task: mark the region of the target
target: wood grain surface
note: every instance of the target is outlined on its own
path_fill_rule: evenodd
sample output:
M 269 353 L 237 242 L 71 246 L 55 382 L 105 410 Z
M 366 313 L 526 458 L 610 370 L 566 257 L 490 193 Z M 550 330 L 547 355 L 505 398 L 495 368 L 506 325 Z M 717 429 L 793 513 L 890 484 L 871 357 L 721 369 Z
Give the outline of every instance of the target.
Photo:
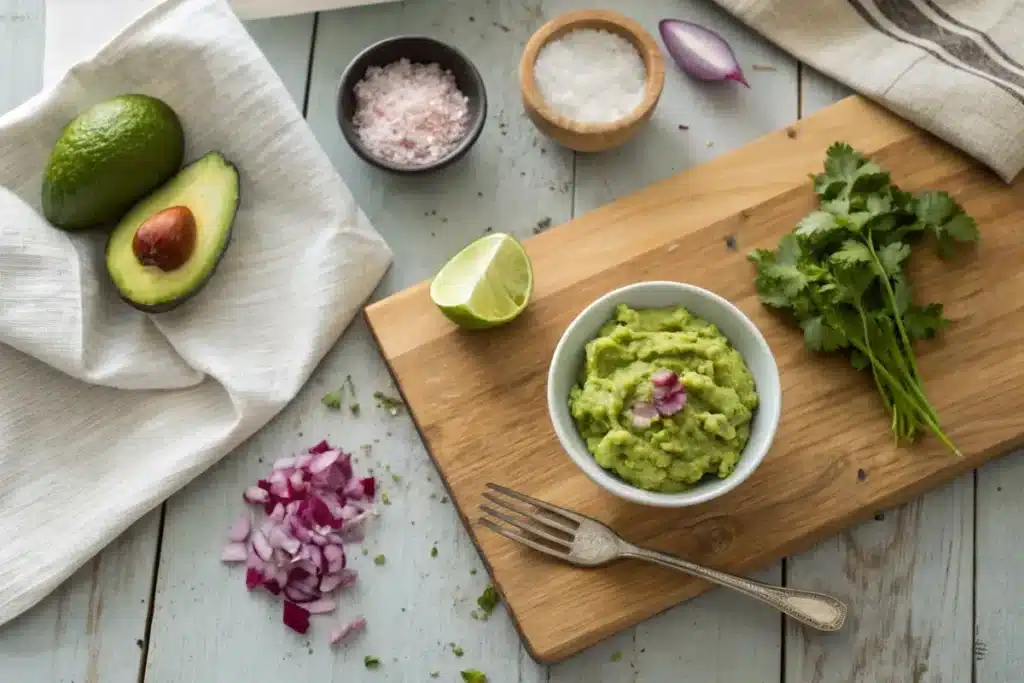
M 631 539 L 730 571 L 748 571 L 800 550 L 884 508 L 910 499 L 1019 444 L 1024 433 L 1024 416 L 1018 410 L 1024 367 L 1013 362 L 1024 336 L 1020 300 L 1024 279 L 1011 268 L 1024 257 L 1024 242 L 1014 233 L 1024 214 L 1024 196 L 952 149 L 860 98 L 851 98 L 726 155 L 584 215 L 525 242 L 535 268 L 536 292 L 532 306 L 514 324 L 482 334 L 466 334 L 452 327 L 432 308 L 424 282 L 368 307 L 366 316 L 416 421 L 464 517 L 472 519 L 484 483 L 493 480 L 603 519 Z M 772 453 L 747 483 L 722 499 L 691 510 L 661 511 L 628 504 L 598 490 L 562 455 L 550 428 L 543 396 L 547 364 L 556 341 L 574 315 L 602 293 L 627 283 L 647 279 L 679 279 L 712 289 L 737 304 L 762 329 L 779 362 L 783 385 L 783 417 Z M 942 300 L 953 323 L 942 339 L 920 348 L 920 365 L 930 395 L 950 436 L 966 455 L 958 460 L 931 438 L 912 448 L 895 448 L 870 379 L 851 370 L 843 359 L 818 357 L 804 350 L 800 335 L 760 307 L 744 253 L 751 247 L 772 245 L 815 205 L 806 174 L 819 170 L 828 144 L 840 139 L 875 157 L 904 189 L 941 188 L 953 194 L 978 221 L 984 240 L 976 253 L 943 265 L 932 257 L 914 256 L 912 277 L 919 300 Z M 555 662 L 700 592 L 708 586 L 662 569 L 629 562 L 589 572 L 553 562 L 472 525 L 470 529 L 534 657 Z M 738 251 L 725 246 L 729 235 L 737 239 Z

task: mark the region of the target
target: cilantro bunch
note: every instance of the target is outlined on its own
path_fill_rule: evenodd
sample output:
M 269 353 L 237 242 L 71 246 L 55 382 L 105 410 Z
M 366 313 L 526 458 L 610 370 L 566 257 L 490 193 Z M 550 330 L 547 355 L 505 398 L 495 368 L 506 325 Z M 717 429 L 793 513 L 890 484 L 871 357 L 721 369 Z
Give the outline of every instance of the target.
M 854 369 L 870 370 L 892 422 L 892 430 L 897 442 L 912 442 L 923 427 L 929 429 L 957 455 L 961 453 L 942 431 L 937 413 L 926 396 L 911 342 L 931 338 L 948 323 L 940 303 L 915 304 L 903 267 L 911 252 L 911 245 L 922 237 L 932 236 L 943 260 L 955 254 L 956 243 L 976 242 L 980 236 L 973 219 L 945 192 L 928 191 L 913 195 L 892 184 L 889 173 L 844 143 L 837 142 L 828 148 L 823 173 L 811 176 L 821 206 L 801 220 L 794 231 L 781 239 L 776 249 L 755 249 L 748 255 L 758 271 L 755 282 L 762 304 L 788 312 L 802 330 L 806 347 L 819 352 L 847 351 Z

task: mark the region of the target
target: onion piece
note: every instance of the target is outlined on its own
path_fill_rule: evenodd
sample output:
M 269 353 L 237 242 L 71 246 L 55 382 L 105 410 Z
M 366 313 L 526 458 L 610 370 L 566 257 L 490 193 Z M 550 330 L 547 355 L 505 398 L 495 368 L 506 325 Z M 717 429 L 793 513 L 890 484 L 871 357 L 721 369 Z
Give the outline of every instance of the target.
M 319 591 L 323 594 L 328 594 L 339 588 L 344 580 L 344 574 L 340 573 L 326 575 L 321 581 L 319 585 Z
M 366 618 L 359 617 L 347 623 L 343 624 L 338 628 L 330 632 L 329 637 L 329 643 L 333 645 L 341 641 L 351 634 L 360 632 L 364 630 L 366 626 Z
M 675 19 L 662 19 L 659 23 L 659 31 L 666 48 L 672 58 L 683 71 L 699 80 L 712 81 L 734 80 L 749 88 L 749 84 L 746 79 L 731 47 L 719 34 L 705 27 L 691 22 Z
M 269 491 L 257 486 L 246 488 L 243 494 L 243 499 L 248 503 L 266 503 L 269 499 Z
M 336 463 L 341 455 L 341 450 L 329 450 L 319 454 L 309 463 L 308 468 L 312 474 L 317 474 L 323 472 Z
M 300 606 L 291 602 L 286 600 L 284 603 L 282 620 L 284 624 L 293 630 L 301 634 L 305 634 L 308 630 L 310 613 Z
M 229 541 L 237 543 L 246 541 L 251 531 L 251 518 L 247 513 L 239 516 L 229 529 L 227 536 Z
M 633 427 L 642 428 L 649 427 L 654 420 L 660 415 L 653 404 L 641 401 L 636 401 L 631 408 L 632 420 Z
M 659 399 L 655 399 L 655 407 L 660 415 L 665 416 L 670 416 L 682 410 L 685 406 L 687 402 L 687 395 L 684 389 L 680 386 L 679 390 L 671 393 Z
M 665 369 L 660 369 L 651 374 L 650 379 L 651 383 L 656 387 L 665 388 L 671 387 L 679 383 L 679 378 L 677 373 L 671 370 Z
M 264 535 L 260 531 L 256 531 L 252 536 L 251 542 L 253 550 L 260 559 L 264 561 L 270 561 L 273 551 L 273 549 Z
M 322 598 L 306 604 L 302 606 L 311 614 L 319 614 L 333 612 L 337 607 L 335 600 L 328 598 Z
M 285 457 L 279 459 L 275 461 L 272 467 L 273 470 L 282 470 L 289 469 L 293 468 L 296 464 L 296 457 Z
M 233 542 L 225 545 L 220 556 L 222 561 L 231 563 L 238 562 L 245 562 L 249 556 L 249 550 L 247 546 L 244 542 Z

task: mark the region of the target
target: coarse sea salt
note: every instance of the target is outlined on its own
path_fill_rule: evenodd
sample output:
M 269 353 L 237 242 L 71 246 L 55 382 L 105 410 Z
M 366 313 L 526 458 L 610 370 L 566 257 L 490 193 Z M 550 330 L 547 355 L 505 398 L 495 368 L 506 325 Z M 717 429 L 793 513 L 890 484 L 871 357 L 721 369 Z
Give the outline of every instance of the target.
M 370 66 L 364 77 L 354 87 L 356 102 L 353 123 L 360 141 L 373 156 L 402 166 L 420 166 L 436 162 L 452 151 L 467 134 L 470 120 L 468 99 L 458 88 L 453 74 L 436 63 L 422 64 L 404 58 L 384 66 Z
M 615 121 L 628 115 L 640 105 L 644 96 L 646 69 L 640 55 L 631 42 L 622 36 L 602 29 L 576 29 L 546 44 L 538 53 L 534 68 L 535 83 L 544 101 L 554 112 L 573 120 L 586 123 L 603 123 Z

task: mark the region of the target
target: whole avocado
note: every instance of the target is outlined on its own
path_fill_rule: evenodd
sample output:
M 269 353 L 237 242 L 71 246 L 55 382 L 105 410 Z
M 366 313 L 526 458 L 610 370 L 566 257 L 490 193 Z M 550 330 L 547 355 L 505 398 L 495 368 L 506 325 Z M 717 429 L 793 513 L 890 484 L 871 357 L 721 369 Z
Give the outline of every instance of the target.
M 74 231 L 93 228 L 115 222 L 137 201 L 173 176 L 181 168 L 185 145 L 183 128 L 177 115 L 169 105 L 158 98 L 141 94 L 124 94 L 92 106 L 68 124 L 55 144 L 45 170 L 41 196 L 42 209 L 47 220 L 60 229 Z

